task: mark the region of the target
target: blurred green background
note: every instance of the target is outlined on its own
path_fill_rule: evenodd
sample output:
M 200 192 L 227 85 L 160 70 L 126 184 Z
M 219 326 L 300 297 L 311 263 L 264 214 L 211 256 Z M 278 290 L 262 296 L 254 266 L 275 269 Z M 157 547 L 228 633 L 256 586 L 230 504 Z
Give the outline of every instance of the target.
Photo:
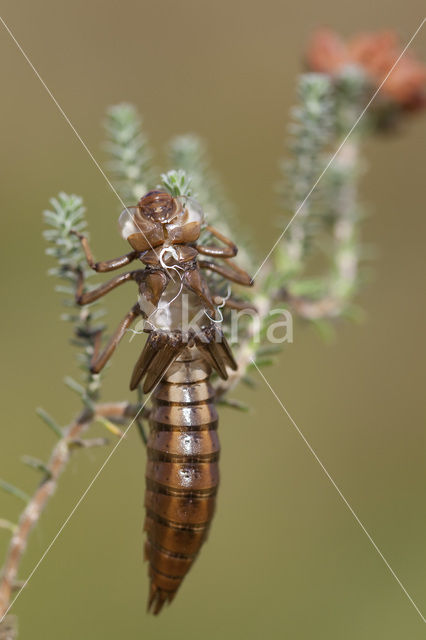
M 253 409 L 247 417 L 225 409 L 221 415 L 222 473 L 219 505 L 210 538 L 172 606 L 157 619 L 145 614 L 148 585 L 141 538 L 145 454 L 135 431 L 124 441 L 14 607 L 23 639 L 201 638 L 280 638 L 341 640 L 424 638 L 424 624 L 264 384 L 260 380 L 257 392 L 238 391 Z M 169 136 L 194 130 L 204 137 L 229 195 L 238 205 L 239 224 L 258 240 L 258 256 L 253 258 L 254 270 L 278 234 L 274 189 L 288 112 L 295 99 L 295 81 L 306 40 L 314 27 L 325 23 L 346 34 L 392 26 L 406 42 L 423 18 L 423 3 L 366 2 L 347 4 L 329 0 L 319 3 L 270 0 L 243 2 L 189 0 L 154 2 L 73 1 L 15 2 L 3 0 L 1 13 L 91 150 L 102 160 L 100 123 L 107 105 L 124 100 L 134 102 L 144 114 L 145 125 L 161 166 Z M 359 300 L 367 314 L 363 325 L 341 324 L 336 342 L 327 346 L 312 329 L 297 324 L 294 344 L 286 347 L 277 366 L 265 374 L 421 610 L 426 611 L 424 379 L 424 175 L 426 118 L 417 117 L 396 136 L 372 140 L 367 150 L 369 169 L 363 181 L 363 198 L 370 206 L 363 239 L 376 250 L 371 281 Z M 72 350 L 68 343 L 68 327 L 59 320 L 60 301 L 45 273 L 51 264 L 43 252 L 41 211 L 60 189 L 85 196 L 94 248 L 99 259 L 115 256 L 126 250 L 116 231 L 120 205 L 6 32 L 0 28 L 1 81 L 2 239 L 2 418 L 0 476 L 30 491 L 39 479 L 18 461 L 23 453 L 45 458 L 53 443 L 52 435 L 33 414 L 39 404 L 66 424 L 76 411 L 79 401 L 61 384 L 65 374 L 76 374 Z M 107 455 L 105 449 L 77 453 L 29 546 L 21 577 L 26 577 Z M 128 379 L 135 358 L 134 343 L 123 342 L 103 387 L 105 399 L 129 399 Z M 128 289 L 115 292 L 108 300 L 111 322 L 116 324 L 133 295 Z M 0 516 L 15 518 L 20 507 L 12 497 L 0 495 Z M 426 61 L 426 34 L 423 29 L 413 47 Z M 0 531 L 0 551 L 6 548 L 8 533 Z

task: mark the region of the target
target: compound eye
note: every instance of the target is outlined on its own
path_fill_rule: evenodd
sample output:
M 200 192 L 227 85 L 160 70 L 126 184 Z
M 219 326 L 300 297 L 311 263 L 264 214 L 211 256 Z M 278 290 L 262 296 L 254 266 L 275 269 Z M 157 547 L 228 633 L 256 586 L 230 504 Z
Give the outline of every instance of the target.
M 137 224 L 136 219 L 137 211 L 137 207 L 132 206 L 127 208 L 123 210 L 119 217 L 118 223 L 121 235 L 126 240 L 130 235 L 141 232 Z

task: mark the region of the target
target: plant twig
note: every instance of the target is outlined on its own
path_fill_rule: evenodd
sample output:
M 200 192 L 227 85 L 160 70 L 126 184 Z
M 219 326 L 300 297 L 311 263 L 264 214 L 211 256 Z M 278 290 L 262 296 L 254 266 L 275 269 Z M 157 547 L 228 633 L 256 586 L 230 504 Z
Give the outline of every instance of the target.
M 0 623 L 0 640 L 14 640 L 17 636 L 17 620 L 16 616 L 12 615 L 7 615 Z

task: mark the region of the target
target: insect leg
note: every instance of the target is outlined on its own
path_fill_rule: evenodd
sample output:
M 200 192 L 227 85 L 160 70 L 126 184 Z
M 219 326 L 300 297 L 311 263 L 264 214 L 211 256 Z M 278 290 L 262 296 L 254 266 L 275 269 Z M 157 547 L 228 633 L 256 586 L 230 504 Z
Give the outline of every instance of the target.
M 106 364 L 114 352 L 118 344 L 127 330 L 138 316 L 142 314 L 139 304 L 135 304 L 122 320 L 108 342 L 103 351 L 99 354 L 100 348 L 102 331 L 99 331 L 96 335 L 93 354 L 90 368 L 93 373 L 99 373 Z
M 249 275 L 242 269 L 235 264 L 230 262 L 225 263 L 228 266 L 223 266 L 209 261 L 199 260 L 198 264 L 200 268 L 207 269 L 221 275 L 225 278 L 238 284 L 246 286 L 253 286 L 253 281 Z
M 84 235 L 76 231 L 72 230 L 71 233 L 76 236 L 77 236 L 81 243 L 88 265 L 97 272 L 106 272 L 115 270 L 127 265 L 138 257 L 139 252 L 133 251 L 122 256 L 105 261 L 95 262 L 93 256 L 88 240 Z
M 213 227 L 208 225 L 206 228 L 213 236 L 222 242 L 227 246 L 225 247 L 220 247 L 205 245 L 196 245 L 196 249 L 202 254 L 210 257 L 223 258 L 229 258 L 233 257 L 237 255 L 238 249 L 236 245 L 229 239 Z
M 232 298 L 224 299 L 219 296 L 215 296 L 214 302 L 215 300 L 215 304 L 218 298 L 218 304 L 223 303 L 223 306 L 227 308 L 232 309 L 239 311 L 243 311 L 250 310 L 257 312 L 257 308 L 252 304 L 247 301 L 243 300 L 236 300 Z
M 96 288 L 90 291 L 83 293 L 84 277 L 83 273 L 80 269 L 78 272 L 78 279 L 75 297 L 78 304 L 83 305 L 91 303 L 105 295 L 118 286 L 124 283 L 135 279 L 135 275 L 140 271 L 134 271 L 121 274 Z

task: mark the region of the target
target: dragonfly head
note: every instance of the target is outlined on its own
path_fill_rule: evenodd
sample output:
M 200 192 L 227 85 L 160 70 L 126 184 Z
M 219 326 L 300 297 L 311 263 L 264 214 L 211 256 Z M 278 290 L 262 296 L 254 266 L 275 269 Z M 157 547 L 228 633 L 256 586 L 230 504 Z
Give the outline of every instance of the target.
M 144 195 L 140 200 L 137 205 L 141 216 L 163 224 L 171 221 L 179 213 L 179 206 L 175 199 L 171 195 L 164 191 L 157 190 L 153 190 Z

